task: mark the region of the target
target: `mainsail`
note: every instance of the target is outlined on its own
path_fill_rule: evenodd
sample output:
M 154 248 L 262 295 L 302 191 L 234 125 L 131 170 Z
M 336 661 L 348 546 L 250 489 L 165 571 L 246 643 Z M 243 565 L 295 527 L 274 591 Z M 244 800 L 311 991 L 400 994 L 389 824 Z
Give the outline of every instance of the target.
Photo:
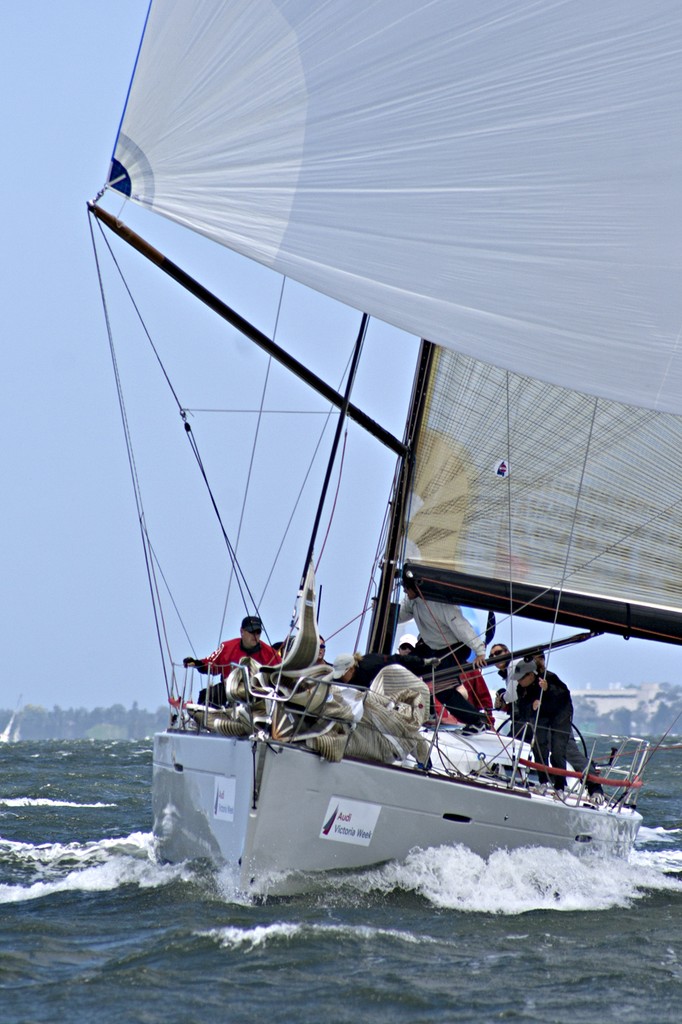
M 354 6 L 340 0 L 315 5 L 306 0 L 168 0 L 152 2 L 107 185 L 154 211 L 299 281 L 438 345 L 417 454 L 407 553 L 414 573 L 474 578 L 465 602 L 488 607 L 509 601 L 512 584 L 536 598 L 547 590 L 622 603 L 621 631 L 630 632 L 630 601 L 650 607 L 657 622 L 662 608 L 682 611 L 682 570 L 677 549 L 681 523 L 682 359 L 682 203 L 678 200 L 682 173 L 682 9 L 676 0 L 615 0 L 542 3 L 531 0 L 484 0 L 474 5 L 448 0 L 377 0 Z M 663 627 L 659 638 L 682 639 L 679 627 Z
M 682 567 L 678 553 L 682 525 L 682 477 L 678 464 L 682 446 L 682 418 L 574 392 L 485 364 L 440 348 L 434 360 L 416 457 L 407 546 L 408 568 L 432 595 L 502 611 L 519 610 L 524 616 L 584 625 L 682 643 L 682 624 L 663 610 L 682 608 Z M 657 606 L 644 620 L 636 603 Z

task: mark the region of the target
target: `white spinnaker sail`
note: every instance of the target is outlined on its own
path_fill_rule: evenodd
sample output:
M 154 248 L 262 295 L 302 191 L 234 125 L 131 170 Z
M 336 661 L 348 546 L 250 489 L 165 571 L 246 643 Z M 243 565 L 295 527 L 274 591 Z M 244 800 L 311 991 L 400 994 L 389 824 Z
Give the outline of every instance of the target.
M 414 333 L 496 365 L 572 389 L 655 409 L 682 412 L 682 289 L 679 282 L 682 265 L 682 7 L 677 0 L 481 0 L 474 4 L 459 0 L 326 0 L 154 0 L 116 147 L 111 181 L 150 208 L 331 296 Z

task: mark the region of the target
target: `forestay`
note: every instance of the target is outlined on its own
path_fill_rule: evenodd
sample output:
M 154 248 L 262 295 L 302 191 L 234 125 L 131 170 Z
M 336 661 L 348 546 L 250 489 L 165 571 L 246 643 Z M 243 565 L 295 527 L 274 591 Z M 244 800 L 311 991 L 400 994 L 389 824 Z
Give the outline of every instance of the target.
M 569 2 L 369 0 L 361 4 L 294 0 L 157 0 L 151 7 L 108 183 L 151 209 L 329 295 L 420 336 L 525 375 L 639 406 L 679 412 L 682 408 L 682 357 L 680 353 L 682 209 L 678 196 L 682 177 L 682 8 L 676 0 L 573 0 Z

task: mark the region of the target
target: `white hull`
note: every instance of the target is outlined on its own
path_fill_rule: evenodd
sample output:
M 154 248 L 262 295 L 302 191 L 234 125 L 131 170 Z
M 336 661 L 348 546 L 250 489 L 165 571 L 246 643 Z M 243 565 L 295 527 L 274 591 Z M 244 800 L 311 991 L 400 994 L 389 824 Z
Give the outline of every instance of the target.
M 562 801 L 518 787 L 470 778 L 440 778 L 413 768 L 354 761 L 327 762 L 305 747 L 199 733 L 170 731 L 155 735 L 153 793 L 154 829 L 160 857 L 171 862 L 204 857 L 219 865 L 232 865 L 243 888 L 283 894 L 310 888 L 310 873 L 357 869 L 404 858 L 412 849 L 461 844 L 484 857 L 496 849 L 537 846 L 626 857 L 633 845 L 642 817 L 627 806 L 619 811 Z M 480 743 L 499 743 L 494 734 L 486 733 Z M 466 740 L 467 747 L 479 742 L 478 736 Z

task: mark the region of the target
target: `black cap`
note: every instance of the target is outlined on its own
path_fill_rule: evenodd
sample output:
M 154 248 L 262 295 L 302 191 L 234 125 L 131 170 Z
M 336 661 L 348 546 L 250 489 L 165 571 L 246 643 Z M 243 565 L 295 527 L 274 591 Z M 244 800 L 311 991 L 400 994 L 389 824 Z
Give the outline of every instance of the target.
M 256 616 L 247 616 L 242 620 L 241 627 L 249 632 L 262 632 L 262 622 L 260 618 Z

